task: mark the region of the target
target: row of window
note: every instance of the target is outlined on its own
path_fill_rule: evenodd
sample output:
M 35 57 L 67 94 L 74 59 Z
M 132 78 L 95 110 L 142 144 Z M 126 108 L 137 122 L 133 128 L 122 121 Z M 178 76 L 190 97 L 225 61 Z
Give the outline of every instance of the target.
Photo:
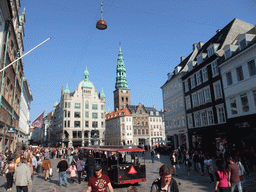
M 161 122 L 161 118 L 150 118 L 150 122 L 159 122 L 157 121 Z
M 208 76 L 207 65 L 206 67 L 199 71 L 195 74 L 194 74 L 189 78 L 188 79 L 184 81 L 184 86 L 185 92 L 188 92 L 189 90 L 189 80 L 190 78 L 190 87 L 191 89 L 195 88 L 195 87 L 200 85 L 208 80 Z M 218 65 L 217 60 L 212 63 L 211 64 L 212 76 L 214 77 L 218 75 L 219 73 Z
M 74 127 L 76 128 L 80 128 L 81 126 L 81 122 L 79 121 L 74 121 Z M 92 122 L 91 127 L 94 128 L 98 128 L 98 121 L 92 121 L 91 124 Z M 64 127 L 70 128 L 70 121 L 64 121 Z M 89 126 L 89 121 L 85 121 L 85 127 L 88 128 Z M 104 128 L 104 123 L 102 120 L 101 124 L 101 128 Z
M 151 125 L 151 129 L 155 128 L 153 129 L 158 128 L 156 129 L 160 128 L 161 130 L 161 125 L 157 126 L 159 125 Z
M 95 130 L 93 130 L 92 129 L 91 134 L 88 132 L 90 131 L 83 131 L 84 135 L 84 138 L 88 138 L 89 136 L 89 134 L 91 138 L 99 138 L 99 131 Z M 73 138 L 82 138 L 82 131 L 74 131 L 72 132 Z
M 249 76 L 251 77 L 255 75 L 256 75 L 255 59 L 254 61 L 254 59 L 250 61 L 247 63 L 248 73 L 249 71 Z M 237 82 L 244 80 L 244 67 L 246 66 L 240 66 L 238 67 L 237 67 L 235 71 L 236 71 L 236 74 Z M 230 71 L 226 73 L 226 78 L 227 84 L 228 86 L 233 84 L 233 81 L 232 72 Z
M 167 121 L 169 120 L 165 121 L 165 126 L 168 127 L 169 125 L 169 128 L 183 126 L 185 126 L 185 117 L 182 115 L 181 119 L 180 117 L 176 118 L 172 118 L 174 119 Z
M 195 127 L 199 127 L 212 125 L 216 124 L 214 122 L 214 116 L 212 108 L 207 108 L 209 109 L 206 109 L 199 111 L 193 113 L 193 114 L 193 118 L 191 112 L 190 114 L 187 114 L 188 127 L 190 128 Z M 225 113 L 224 109 L 224 105 L 222 104 L 216 106 L 217 116 L 218 122 L 219 124 L 227 122 L 226 121 Z M 194 122 L 193 124 L 193 119 L 194 117 Z
M 162 132 L 153 132 L 155 133 L 151 132 L 151 136 L 162 136 Z
M 64 108 L 71 108 L 71 103 L 69 102 L 65 102 L 64 104 Z M 81 108 L 81 104 L 79 103 L 75 103 L 74 109 L 75 108 L 76 109 L 80 109 Z M 92 104 L 92 107 L 90 107 L 94 110 L 97 110 L 98 108 L 98 104 Z M 89 103 L 85 103 L 85 109 L 89 109 Z M 105 110 L 105 106 L 103 105 L 101 105 L 101 110 Z
M 144 130 L 146 129 L 134 129 L 134 135 L 146 135 L 144 134 L 148 135 L 149 133 L 149 129 Z
M 138 121 L 140 122 L 134 121 L 133 124 L 135 126 L 148 126 L 148 122 L 142 122 Z

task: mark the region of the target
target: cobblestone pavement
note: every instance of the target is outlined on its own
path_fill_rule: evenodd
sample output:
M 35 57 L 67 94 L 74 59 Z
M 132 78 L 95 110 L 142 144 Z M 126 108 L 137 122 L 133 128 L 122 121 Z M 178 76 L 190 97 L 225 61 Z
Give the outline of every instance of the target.
M 53 172 L 54 174 L 50 181 L 44 181 L 43 173 L 35 175 L 35 178 L 31 187 L 29 188 L 29 192 L 50 192 L 54 191 L 61 192 L 85 192 L 87 188 L 87 182 L 83 181 L 80 185 L 77 182 L 72 184 L 68 183 L 67 187 L 62 186 L 58 186 L 59 183 L 57 170 L 56 166 L 60 159 L 51 159 L 53 168 Z M 183 163 L 177 171 L 178 176 L 173 176 L 179 185 L 179 192 L 209 192 L 214 191 L 215 184 L 210 184 L 210 178 L 206 173 L 203 177 L 198 173 L 192 170 L 191 169 L 190 177 L 187 177 L 185 167 Z M 155 163 L 151 163 L 150 155 L 148 152 L 145 159 L 146 165 L 146 173 L 147 181 L 136 185 L 140 192 L 146 192 L 150 191 L 151 184 L 158 176 L 159 178 L 158 172 L 159 168 L 163 163 L 170 165 L 169 156 L 161 155 L 160 160 L 155 160 Z M 246 176 L 246 180 L 245 184 L 246 188 L 246 192 L 256 192 L 256 185 L 255 178 L 256 178 L 254 174 L 249 174 L 251 175 Z M 5 187 L 6 185 L 6 179 L 0 175 L 0 192 L 6 191 Z M 114 191 L 119 192 L 126 192 L 128 187 L 127 185 L 122 186 L 114 187 Z M 16 188 L 14 185 L 12 192 L 16 192 Z M 145 160 L 140 159 L 140 163 Z

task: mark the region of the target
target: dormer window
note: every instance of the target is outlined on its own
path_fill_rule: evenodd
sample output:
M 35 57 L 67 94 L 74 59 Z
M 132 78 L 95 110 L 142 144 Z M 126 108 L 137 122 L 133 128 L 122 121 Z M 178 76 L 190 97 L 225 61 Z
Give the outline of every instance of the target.
M 208 57 L 212 56 L 216 51 L 219 45 L 220 44 L 214 44 L 210 45 L 207 49 L 207 51 Z
M 226 45 L 223 50 L 225 51 L 225 59 L 227 59 L 232 56 L 233 53 L 238 49 L 238 45 Z
M 196 57 L 197 59 L 197 63 L 198 65 L 202 63 L 206 57 L 208 55 L 206 53 L 202 53 L 200 54 Z
M 150 115 L 152 116 L 153 115 L 153 111 L 150 111 Z
M 248 44 L 255 36 L 255 34 L 243 34 L 238 37 L 238 41 L 240 49 L 241 50 L 245 48 Z
M 159 114 L 159 112 L 156 112 L 156 116 L 160 115 Z

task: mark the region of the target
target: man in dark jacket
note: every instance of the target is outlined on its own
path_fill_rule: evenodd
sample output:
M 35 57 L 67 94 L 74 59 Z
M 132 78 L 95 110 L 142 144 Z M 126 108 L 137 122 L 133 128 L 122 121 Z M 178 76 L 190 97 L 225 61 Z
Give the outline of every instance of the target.
M 91 151 L 90 150 L 87 158 L 88 173 L 87 171 L 88 175 L 87 173 L 87 179 L 89 182 L 90 177 L 92 177 L 94 172 L 95 160 L 93 155 Z
M 66 160 L 64 160 L 63 156 L 60 157 L 60 161 L 57 166 L 57 167 L 59 170 L 59 183 L 60 181 L 59 185 L 62 186 L 62 181 L 64 181 L 64 186 L 67 186 L 67 180 L 66 171 L 68 168 L 68 164 Z
M 156 179 L 153 183 L 151 187 L 151 191 L 149 192 L 158 192 L 162 191 L 171 192 L 179 192 L 178 186 L 176 182 L 172 177 L 172 173 L 171 168 L 167 165 L 162 165 L 159 170 L 160 179 Z

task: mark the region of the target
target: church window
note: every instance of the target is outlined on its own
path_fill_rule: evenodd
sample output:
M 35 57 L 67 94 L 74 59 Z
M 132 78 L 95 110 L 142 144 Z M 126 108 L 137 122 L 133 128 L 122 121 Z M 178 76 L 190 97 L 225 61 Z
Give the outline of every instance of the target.
M 124 102 L 124 97 L 122 97 L 122 102 Z
M 126 102 L 128 102 L 128 98 L 126 96 Z

